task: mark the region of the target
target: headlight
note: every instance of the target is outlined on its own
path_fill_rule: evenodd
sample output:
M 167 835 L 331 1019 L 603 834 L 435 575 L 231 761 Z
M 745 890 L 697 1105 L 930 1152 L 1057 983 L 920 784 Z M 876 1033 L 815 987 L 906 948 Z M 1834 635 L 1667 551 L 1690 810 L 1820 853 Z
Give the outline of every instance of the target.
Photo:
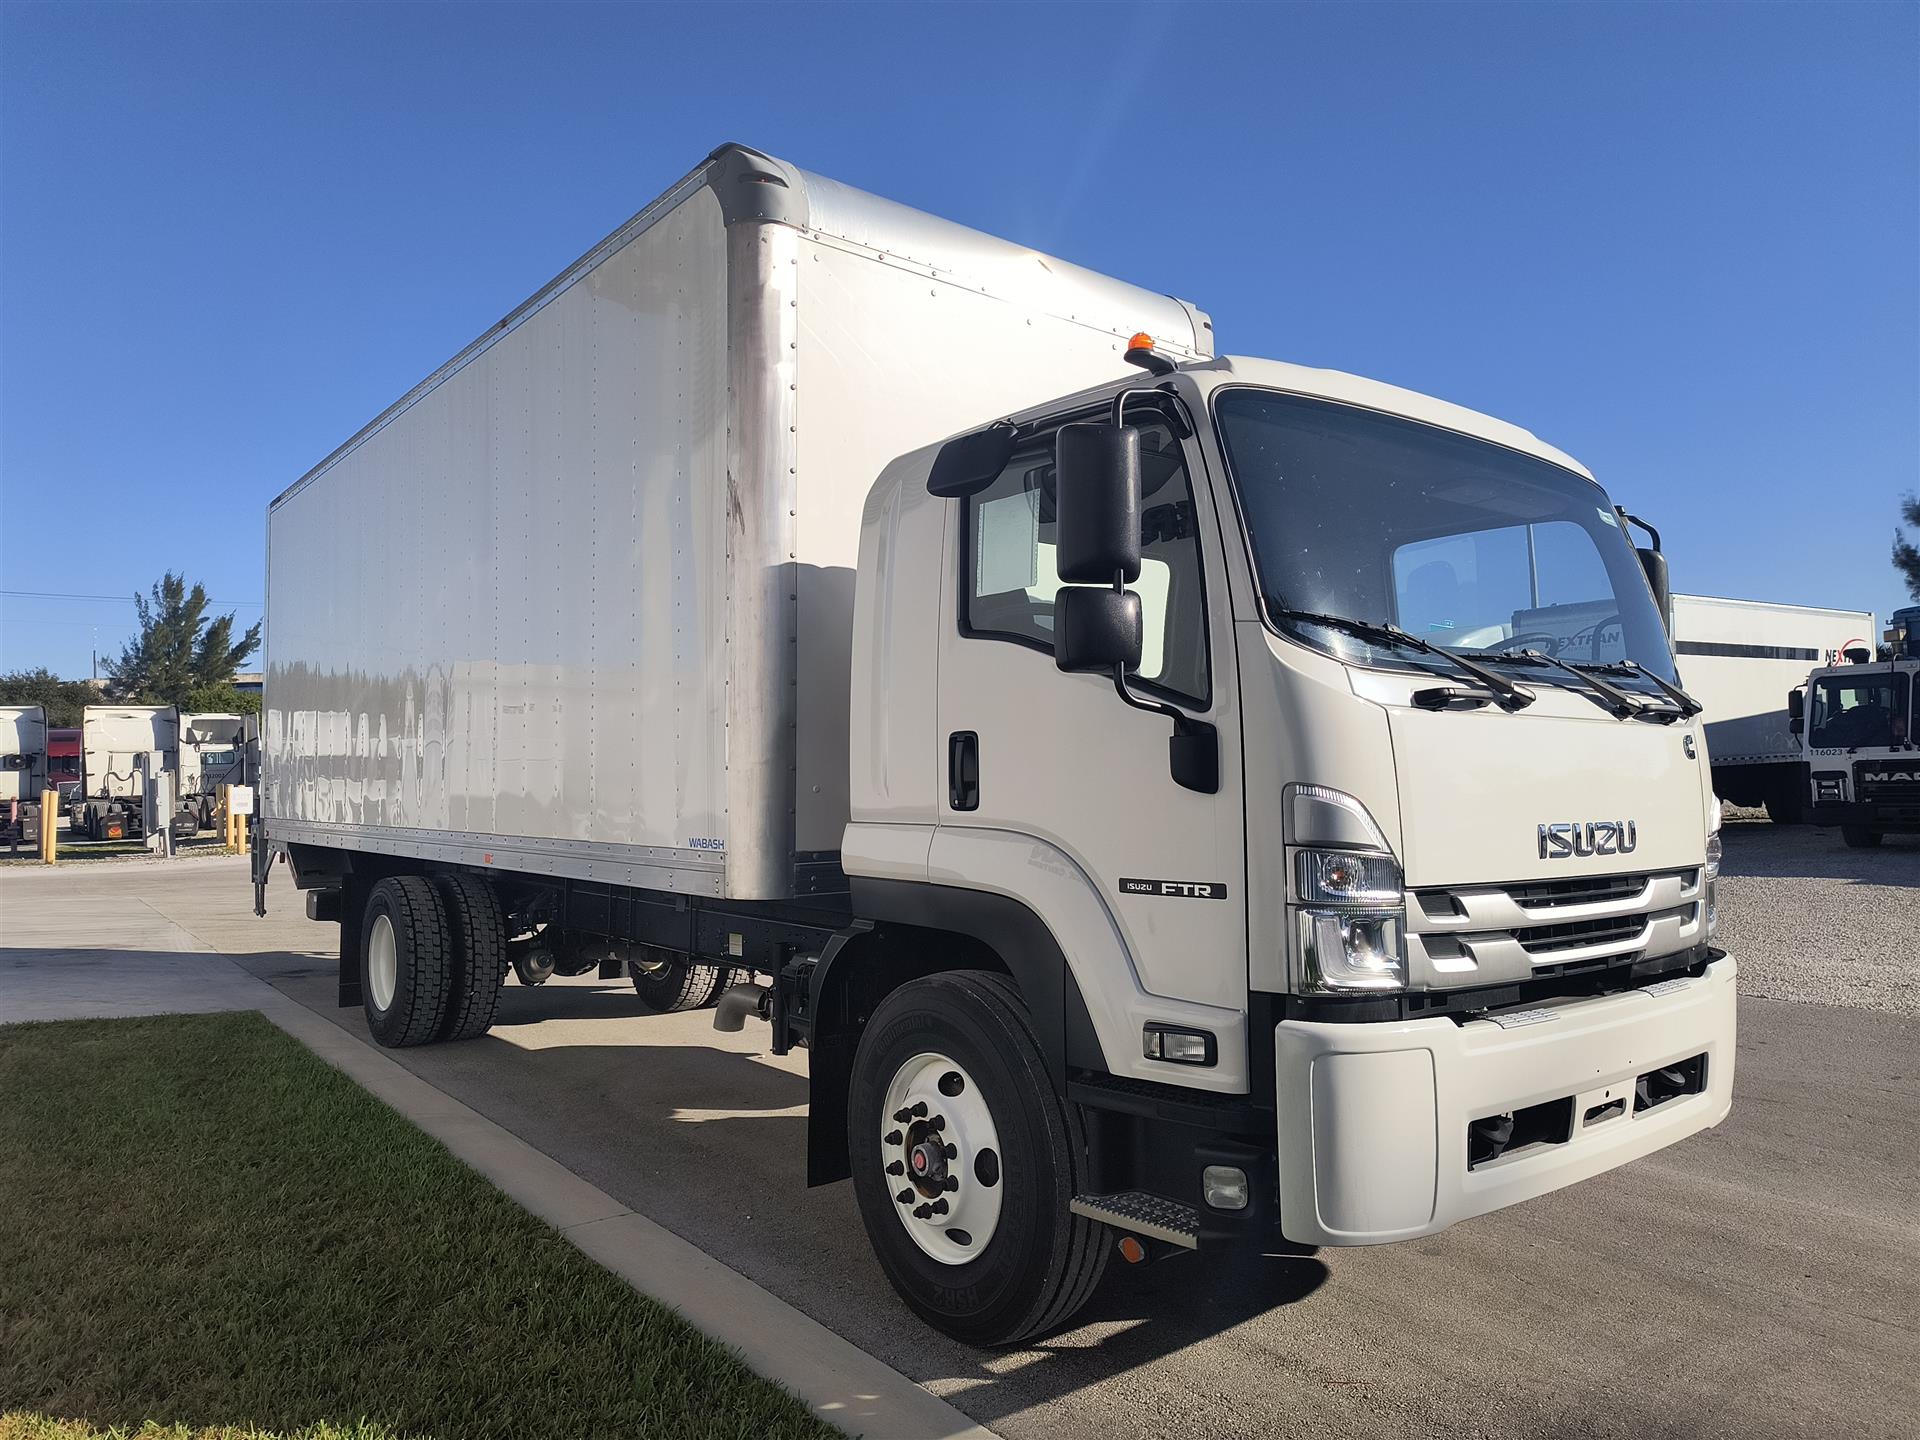
M 1716 831 L 1707 838 L 1704 870 L 1705 886 L 1706 928 L 1709 939 L 1717 930 L 1717 885 L 1722 863 L 1723 851 L 1721 835 Z
M 1404 941 L 1404 898 L 1401 868 L 1390 854 L 1352 850 L 1304 849 L 1296 853 L 1296 939 L 1300 964 L 1298 980 L 1304 992 L 1386 991 L 1406 988 L 1407 978 Z
M 1407 975 L 1402 933 L 1402 912 L 1301 909 L 1298 913 L 1299 939 L 1303 968 L 1303 988 L 1310 991 L 1379 991 L 1405 989 Z

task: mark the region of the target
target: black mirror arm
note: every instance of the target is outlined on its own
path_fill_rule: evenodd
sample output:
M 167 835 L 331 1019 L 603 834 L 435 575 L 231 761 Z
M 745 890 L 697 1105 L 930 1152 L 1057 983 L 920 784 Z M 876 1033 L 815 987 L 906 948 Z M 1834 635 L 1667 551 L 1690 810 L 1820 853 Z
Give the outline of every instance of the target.
M 1129 685 L 1125 666 L 1114 666 L 1115 691 L 1121 700 L 1132 708 L 1164 716 L 1172 721 L 1174 731 L 1169 742 L 1169 763 L 1171 776 L 1181 787 L 1205 794 L 1216 794 L 1220 788 L 1217 728 L 1210 722 L 1194 718 L 1172 704 L 1140 695 Z

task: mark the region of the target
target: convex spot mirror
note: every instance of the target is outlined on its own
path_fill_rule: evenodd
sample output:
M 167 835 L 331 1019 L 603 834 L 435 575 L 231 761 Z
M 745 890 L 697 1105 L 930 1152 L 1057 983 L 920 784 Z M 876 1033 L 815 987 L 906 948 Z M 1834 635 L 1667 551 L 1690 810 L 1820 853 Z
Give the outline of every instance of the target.
M 1071 672 L 1111 672 L 1115 667 L 1136 670 L 1142 657 L 1143 629 L 1140 597 L 1133 591 L 1105 588 L 1064 586 L 1056 595 L 1054 646 L 1057 668 Z
M 1061 426 L 1056 435 L 1056 562 L 1059 578 L 1065 585 L 1105 585 L 1137 581 L 1141 567 L 1141 437 L 1138 428 L 1101 423 L 1075 423 Z

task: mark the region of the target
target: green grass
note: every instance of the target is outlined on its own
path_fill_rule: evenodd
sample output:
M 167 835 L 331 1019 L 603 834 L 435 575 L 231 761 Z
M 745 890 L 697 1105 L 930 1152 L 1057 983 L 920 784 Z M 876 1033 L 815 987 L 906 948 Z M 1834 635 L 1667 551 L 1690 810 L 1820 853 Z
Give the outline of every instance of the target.
M 306 1440 L 511 1436 L 832 1437 L 792 1396 L 752 1374 L 730 1353 L 595 1265 L 414 1127 L 253 1013 L 0 1026 L 0 1440 L 299 1436 Z

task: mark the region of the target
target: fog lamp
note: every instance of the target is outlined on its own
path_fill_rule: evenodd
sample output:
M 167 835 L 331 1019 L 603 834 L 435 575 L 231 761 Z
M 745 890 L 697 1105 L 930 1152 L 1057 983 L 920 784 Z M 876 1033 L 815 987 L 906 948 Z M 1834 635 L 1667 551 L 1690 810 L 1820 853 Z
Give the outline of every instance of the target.
M 1158 1024 L 1148 1024 L 1143 1031 L 1143 1054 L 1147 1058 L 1188 1065 L 1211 1066 L 1217 1062 L 1217 1039 L 1211 1032 L 1188 1030 Z
M 1202 1179 L 1203 1198 L 1209 1207 L 1220 1210 L 1233 1211 L 1246 1209 L 1250 1200 L 1250 1188 L 1246 1172 L 1236 1167 L 1210 1165 L 1204 1168 Z

